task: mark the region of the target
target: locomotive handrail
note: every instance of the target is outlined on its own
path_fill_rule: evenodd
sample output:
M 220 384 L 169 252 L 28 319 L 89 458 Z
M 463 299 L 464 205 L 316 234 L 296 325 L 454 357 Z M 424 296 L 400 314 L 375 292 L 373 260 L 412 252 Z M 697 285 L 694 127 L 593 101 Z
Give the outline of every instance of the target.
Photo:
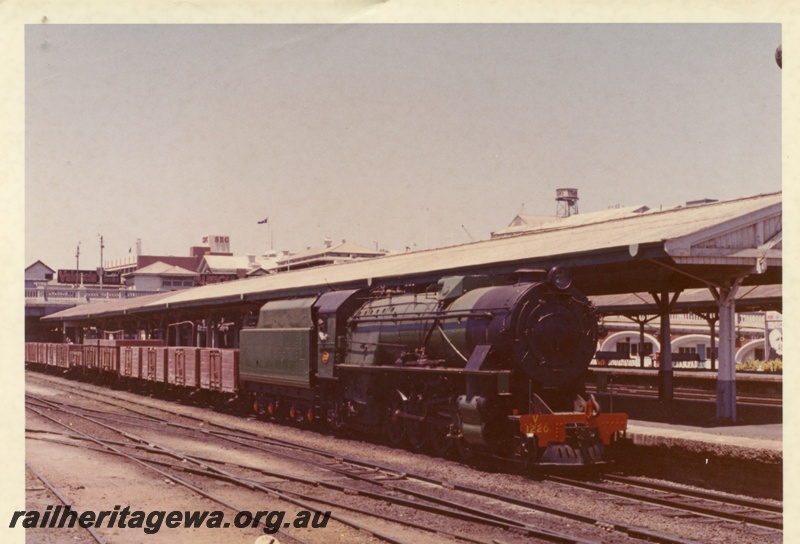
M 462 359 L 466 362 L 468 361 L 468 358 L 462 354 L 448 337 L 443 329 L 442 330 L 441 324 L 437 323 L 437 327 L 442 337 L 446 342 L 451 349 Z
M 448 319 L 453 318 L 463 318 L 467 317 L 472 318 L 491 319 L 495 316 L 489 312 L 438 312 L 434 313 L 428 312 L 426 313 L 420 312 L 412 316 L 406 313 L 399 317 L 397 314 L 387 315 L 361 316 L 350 319 L 350 323 L 373 322 L 415 321 L 429 320 L 436 320 L 444 318 Z
M 362 347 L 371 346 L 375 346 L 377 347 L 382 346 L 400 348 L 408 348 L 408 345 L 406 344 L 387 342 L 374 342 L 358 341 L 346 339 L 348 349 L 352 349 L 350 347 L 351 344 L 357 344 Z
M 482 376 L 492 377 L 497 376 L 510 376 L 513 371 L 502 369 L 480 370 L 467 370 L 462 367 L 450 367 L 442 366 L 431 368 L 397 365 L 370 365 L 342 364 L 337 366 L 337 369 L 343 371 L 352 371 L 376 373 L 385 372 L 390 372 L 395 373 L 405 371 L 419 373 L 429 373 Z

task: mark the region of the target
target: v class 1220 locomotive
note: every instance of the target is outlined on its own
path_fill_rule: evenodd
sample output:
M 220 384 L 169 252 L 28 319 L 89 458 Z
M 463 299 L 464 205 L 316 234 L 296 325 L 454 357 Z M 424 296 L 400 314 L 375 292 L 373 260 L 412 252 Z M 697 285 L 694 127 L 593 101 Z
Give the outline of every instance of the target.
M 271 300 L 261 307 L 256 326 L 240 331 L 239 392 L 258 413 L 298 420 L 321 421 L 333 427 L 384 433 L 390 444 L 418 449 L 427 448 L 442 456 L 457 447 L 464 455 L 510 458 L 527 466 L 596 464 L 606 460 L 606 447 L 624 434 L 628 419 L 624 413 L 602 413 L 596 400 L 585 395 L 583 378 L 597 346 L 597 321 L 593 305 L 572 283 L 568 269 L 558 267 L 550 270 L 519 270 L 512 279 L 483 276 L 446 277 L 424 292 L 405 292 L 401 289 L 333 290 L 311 297 Z

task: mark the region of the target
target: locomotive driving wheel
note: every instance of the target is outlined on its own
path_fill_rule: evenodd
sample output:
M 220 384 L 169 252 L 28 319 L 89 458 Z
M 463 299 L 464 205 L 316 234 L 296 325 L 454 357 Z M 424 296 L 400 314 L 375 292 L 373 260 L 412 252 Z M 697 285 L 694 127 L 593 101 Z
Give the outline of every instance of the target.
M 423 420 L 425 411 L 424 404 L 420 395 L 413 395 L 406 404 L 408 413 L 413 417 L 418 419 L 410 419 L 405 420 L 406 437 L 408 444 L 413 450 L 420 451 L 427 445 L 427 441 L 426 422 Z
M 429 422 L 426 426 L 426 430 L 428 439 L 428 443 L 433 453 L 438 456 L 445 457 L 451 453 L 455 445 L 453 439 L 449 437 L 449 426 L 443 423 Z
M 476 459 L 476 455 L 474 451 L 472 451 L 462 436 L 458 438 L 454 439 L 454 444 L 462 460 L 468 463 L 473 463 Z
M 411 448 L 418 451 L 422 450 L 427 445 L 427 438 L 426 427 L 424 422 L 410 420 L 405 422 L 406 434 L 406 438 Z
M 406 437 L 406 422 L 400 415 L 403 409 L 402 402 L 399 398 L 393 396 L 387 411 L 384 425 L 386 437 L 391 445 L 397 447 L 402 446 Z
M 526 437 L 521 445 L 522 470 L 525 475 L 532 477 L 536 477 L 539 473 L 540 468 L 537 462 L 538 452 L 538 443 L 536 437 Z

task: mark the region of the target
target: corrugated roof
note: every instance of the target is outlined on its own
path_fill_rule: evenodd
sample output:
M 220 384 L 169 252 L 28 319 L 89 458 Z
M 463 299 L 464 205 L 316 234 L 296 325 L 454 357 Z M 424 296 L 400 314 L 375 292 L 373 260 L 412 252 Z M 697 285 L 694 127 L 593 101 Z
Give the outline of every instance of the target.
M 80 319 L 90 317 L 96 315 L 121 314 L 133 309 L 140 309 L 149 305 L 156 304 L 161 300 L 169 297 L 174 292 L 165 292 L 163 293 L 153 294 L 123 299 L 114 299 L 82 304 L 75 306 L 52 315 L 59 316 L 65 320 L 72 319 Z M 135 295 L 136 291 L 128 291 L 129 294 Z
M 508 263 L 528 266 L 560 256 L 590 256 L 615 248 L 627 249 L 633 246 L 657 243 L 662 245 L 665 241 L 682 237 L 741 217 L 744 222 L 749 214 L 781 203 L 781 192 L 694 207 L 681 208 L 615 217 L 601 222 L 572 226 L 562 223 L 525 234 L 437 249 L 384 256 L 379 259 L 362 260 L 259 277 L 173 292 L 165 298 L 154 301 L 143 301 L 142 309 L 155 308 L 167 303 L 172 307 L 193 304 L 215 299 L 243 299 L 249 295 L 296 289 L 324 289 L 370 279 L 372 285 L 379 285 L 383 278 L 411 278 L 415 276 L 455 273 Z M 68 310 L 51 316 L 57 318 L 69 315 Z

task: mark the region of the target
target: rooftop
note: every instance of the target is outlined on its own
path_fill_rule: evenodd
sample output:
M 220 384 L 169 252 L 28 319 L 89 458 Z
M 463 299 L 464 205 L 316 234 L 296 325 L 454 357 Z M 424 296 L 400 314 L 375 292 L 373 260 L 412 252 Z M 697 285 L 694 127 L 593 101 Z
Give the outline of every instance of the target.
M 127 277 L 145 275 L 159 275 L 182 276 L 197 276 L 197 273 L 178 266 L 170 265 L 160 261 L 154 263 L 133 272 L 124 275 L 123 277 Z

